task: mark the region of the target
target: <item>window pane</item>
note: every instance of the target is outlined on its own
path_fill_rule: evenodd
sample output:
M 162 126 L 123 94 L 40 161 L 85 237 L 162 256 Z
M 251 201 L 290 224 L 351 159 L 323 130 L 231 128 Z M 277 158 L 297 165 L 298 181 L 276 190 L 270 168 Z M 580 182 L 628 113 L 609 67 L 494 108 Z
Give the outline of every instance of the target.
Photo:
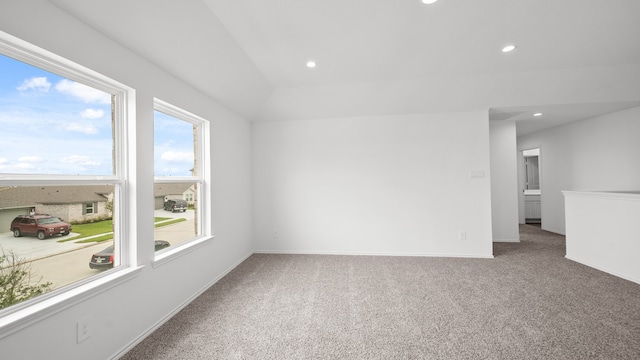
M 174 246 L 195 238 L 201 235 L 200 225 L 201 213 L 198 204 L 200 185 L 196 168 L 198 149 L 202 144 L 197 141 L 199 128 L 201 123 L 185 112 L 167 104 L 155 102 L 166 113 L 159 111 L 154 111 L 154 173 L 157 181 L 154 186 L 155 230 L 156 251 L 160 251 L 169 246 Z M 175 177 L 186 177 L 194 180 L 182 180 Z M 191 119 L 187 121 L 182 119 Z
M 0 154 L 0 173 L 25 174 L 106 175 L 113 174 L 113 144 L 112 95 L 2 55 L 0 55 L 0 133 L 2 148 Z
M 186 241 L 194 238 L 199 234 L 198 225 L 198 211 L 196 202 L 198 189 L 198 184 L 194 182 L 187 182 L 183 183 L 156 183 L 154 188 L 155 202 L 155 241 L 161 240 L 169 242 L 170 245 L 177 245 Z
M 155 111 L 154 116 L 154 176 L 192 176 L 194 169 L 194 150 L 195 152 L 194 143 L 195 126 L 191 123 L 181 120 L 158 111 Z
M 119 252 L 113 252 L 114 226 L 113 221 L 114 197 L 115 185 L 75 185 L 73 186 L 0 186 L 0 246 L 6 256 L 0 276 L 4 276 L 21 266 L 28 266 L 30 276 L 23 279 L 24 285 L 51 284 L 44 289 L 46 292 L 97 274 L 103 269 L 107 269 L 120 264 Z M 88 203 L 93 205 L 92 213 L 85 213 L 84 208 Z M 0 292 L 9 291 L 8 287 L 3 287 Z M 111 252 L 103 251 L 111 246 Z M 2 304 L 6 307 L 12 304 Z

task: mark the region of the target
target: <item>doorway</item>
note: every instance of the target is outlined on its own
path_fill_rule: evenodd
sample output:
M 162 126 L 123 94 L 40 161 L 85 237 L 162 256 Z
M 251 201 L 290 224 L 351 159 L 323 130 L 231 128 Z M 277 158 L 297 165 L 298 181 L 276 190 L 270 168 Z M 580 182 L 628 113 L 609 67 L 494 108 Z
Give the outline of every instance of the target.
M 519 182 L 522 188 L 521 203 L 523 205 L 520 209 L 520 222 L 527 224 L 541 225 L 542 221 L 542 198 L 540 168 L 541 160 L 539 147 L 535 148 L 527 149 L 521 151 L 521 178 Z

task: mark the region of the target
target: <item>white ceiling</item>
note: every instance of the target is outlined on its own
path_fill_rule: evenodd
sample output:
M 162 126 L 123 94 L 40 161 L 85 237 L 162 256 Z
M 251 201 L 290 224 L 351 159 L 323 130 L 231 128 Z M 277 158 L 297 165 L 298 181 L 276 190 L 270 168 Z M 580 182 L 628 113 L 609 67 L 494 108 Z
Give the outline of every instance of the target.
M 63 9 L 252 121 L 388 115 L 406 113 L 491 110 L 495 112 L 527 111 L 543 106 L 546 120 L 570 121 L 640 105 L 640 0 L 442 0 L 428 7 L 417 0 L 217 0 L 146 1 L 112 0 L 107 2 L 64 0 L 48 0 Z M 518 122 L 519 133 L 541 129 L 541 121 L 529 127 L 527 118 Z M 518 49 L 505 55 L 499 50 L 507 43 L 517 43 Z M 311 58 L 319 64 L 310 70 L 304 65 Z
M 640 35 L 639 1 L 546 0 L 443 0 L 428 7 L 417 0 L 204 0 L 260 70 L 275 87 L 296 87 L 340 83 L 379 81 L 408 78 L 428 78 L 431 74 L 469 72 L 475 73 L 516 72 L 560 68 L 633 64 L 640 62 L 640 47 L 629 44 Z M 516 53 L 505 55 L 499 49 L 512 41 L 521 46 Z M 313 72 L 304 67 L 308 58 L 314 58 L 320 65 Z M 624 47 L 612 39 L 630 40 Z M 633 6 L 615 6 L 625 4 Z
M 489 118 L 493 121 L 515 121 L 517 126 L 517 134 L 520 136 L 567 124 L 573 122 L 592 118 L 639 106 L 640 102 L 609 102 L 607 103 L 565 104 L 544 105 L 509 107 L 495 108 L 489 109 Z M 535 113 L 543 114 L 538 117 L 534 116 Z

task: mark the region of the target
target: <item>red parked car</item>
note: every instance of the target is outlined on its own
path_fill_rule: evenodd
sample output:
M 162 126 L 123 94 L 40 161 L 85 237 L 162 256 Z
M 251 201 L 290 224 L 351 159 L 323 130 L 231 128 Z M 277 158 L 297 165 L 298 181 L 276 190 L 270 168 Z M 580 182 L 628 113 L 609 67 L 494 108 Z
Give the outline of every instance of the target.
M 57 235 L 67 235 L 71 232 L 72 228 L 70 224 L 63 221 L 59 218 L 45 214 L 37 214 L 33 215 L 21 215 L 16 217 L 12 222 L 9 229 L 13 232 L 14 237 L 20 237 L 24 235 L 28 235 L 37 236 L 40 240 Z

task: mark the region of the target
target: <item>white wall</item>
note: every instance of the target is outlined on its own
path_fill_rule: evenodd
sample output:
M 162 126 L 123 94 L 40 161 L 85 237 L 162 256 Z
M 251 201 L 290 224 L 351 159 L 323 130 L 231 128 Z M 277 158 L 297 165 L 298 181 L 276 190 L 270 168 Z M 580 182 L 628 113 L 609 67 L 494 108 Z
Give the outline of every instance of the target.
M 638 266 L 638 254 L 640 254 L 640 238 L 637 224 L 640 217 L 640 191 L 634 193 L 616 192 L 592 192 L 564 191 L 566 209 L 566 258 L 640 284 L 640 266 Z
M 541 146 L 540 164 L 542 211 L 542 229 L 565 235 L 565 212 L 563 190 L 598 190 L 602 191 L 625 190 L 636 190 L 640 189 L 640 117 L 640 107 L 630 109 L 577 122 L 518 138 L 518 149 L 525 149 Z
M 251 253 L 251 197 L 250 124 L 188 86 L 44 1 L 0 2 L 0 30 L 6 32 L 99 72 L 136 89 L 137 151 L 142 154 L 147 154 L 145 160 L 138 158 L 138 181 L 132 184 L 139 206 L 136 218 L 139 263 L 144 266 L 141 273 L 125 282 L 97 295 L 84 293 L 74 296 L 60 308 L 35 322 L 26 323 L 10 332 L 6 328 L 0 329 L 0 356 L 4 359 L 107 359 L 116 355 L 178 308 Z M 148 160 L 153 151 L 153 100 L 154 96 L 212 121 L 212 127 L 213 215 L 215 239 L 194 251 L 183 254 L 158 267 L 151 266 L 153 250 L 149 243 L 153 236 L 153 162 Z M 93 336 L 80 344 L 76 344 L 76 322 L 84 315 L 92 315 L 91 329 Z
M 456 113 L 311 120 L 287 122 L 253 123 L 254 235 L 257 250 L 268 252 L 459 256 L 492 257 L 491 212 L 488 112 Z M 482 172 L 483 178 L 470 179 L 471 172 Z M 459 231 L 466 231 L 466 240 L 459 240 Z
M 493 242 L 519 242 L 518 208 L 517 160 L 516 125 L 514 121 L 490 121 L 491 182 L 492 218 Z

